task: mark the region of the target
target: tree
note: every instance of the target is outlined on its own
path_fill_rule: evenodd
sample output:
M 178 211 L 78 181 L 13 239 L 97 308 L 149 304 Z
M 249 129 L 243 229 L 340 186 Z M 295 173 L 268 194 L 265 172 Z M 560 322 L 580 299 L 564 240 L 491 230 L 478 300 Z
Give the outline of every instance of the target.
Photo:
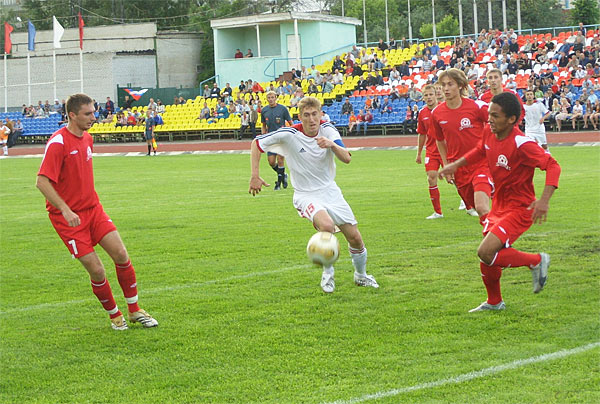
M 459 35 L 459 24 L 456 18 L 451 15 L 446 15 L 442 21 L 436 23 L 436 37 L 452 36 Z M 433 24 L 422 24 L 419 31 L 422 38 L 433 38 Z
M 600 22 L 600 10 L 599 12 L 598 4 L 596 0 L 575 0 L 573 9 L 571 11 L 571 21 L 573 25 L 578 25 L 581 21 L 584 25 L 597 24 Z

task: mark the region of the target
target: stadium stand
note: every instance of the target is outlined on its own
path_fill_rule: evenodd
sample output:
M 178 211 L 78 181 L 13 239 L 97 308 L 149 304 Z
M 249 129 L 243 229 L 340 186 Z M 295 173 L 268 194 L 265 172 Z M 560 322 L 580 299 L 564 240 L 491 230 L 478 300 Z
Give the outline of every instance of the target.
M 419 90 L 423 85 L 437 81 L 436 71 L 450 66 L 461 68 L 469 73 L 474 98 L 485 90 L 485 71 L 496 66 L 504 71 L 505 82 L 514 83 L 520 96 L 530 86 L 542 92 L 542 98 L 547 87 L 552 89 L 552 97 L 559 98 L 563 92 L 572 106 L 579 99 L 584 107 L 584 116 L 590 107 L 596 109 L 600 98 L 600 41 L 600 29 L 588 29 L 583 41 L 575 32 L 561 32 L 554 36 L 548 33 L 522 35 L 509 42 L 510 33 L 497 31 L 483 32 L 474 40 L 470 38 L 457 38 L 456 42 L 444 41 L 434 45 L 422 43 L 411 45 L 403 49 L 387 49 L 383 51 L 376 47 L 362 48 L 354 58 L 355 70 L 344 67 L 343 82 L 335 85 L 326 93 L 320 84 L 310 92 L 309 86 L 317 70 L 322 77 L 330 77 L 337 61 L 335 57 L 315 67 L 314 71 L 303 71 L 303 78 L 298 80 L 298 85 L 305 95 L 315 96 L 322 102 L 324 110 L 343 135 L 347 135 L 349 116 L 341 113 L 342 105 L 348 97 L 355 112 L 363 108 L 368 97 L 376 99 L 380 106 L 384 98 L 396 92 L 389 112 L 372 109 L 374 118 L 367 131 L 374 134 L 402 133 L 407 110 L 415 104 L 420 108 L 424 102 L 408 97 L 407 89 L 412 86 Z M 155 131 L 159 140 L 181 140 L 235 137 L 241 125 L 240 115 L 233 113 L 226 118 L 197 119 L 205 102 L 210 110 L 217 110 L 217 98 L 197 97 L 178 104 L 166 105 L 162 118 L 164 123 L 156 126 Z M 41 119 L 27 118 L 19 113 L 0 114 L 0 118 L 21 119 L 25 130 L 21 141 L 30 142 L 43 141 L 60 126 L 60 114 Z M 116 115 L 111 123 L 96 123 L 90 130 L 96 141 L 138 141 L 142 139 L 144 125 L 118 126 Z M 231 100 L 256 98 L 263 105 L 267 104 L 265 93 L 244 93 L 234 86 Z M 288 107 L 292 116 L 297 116 L 297 108 L 291 105 L 292 94 L 279 95 L 278 102 Z M 382 67 L 383 78 L 379 78 L 373 68 L 375 56 Z M 509 56 L 514 56 L 518 67 L 514 74 L 510 74 Z M 278 88 L 279 81 L 260 83 L 263 89 Z M 403 74 L 396 79 L 391 79 L 389 73 L 394 66 Z M 132 107 L 131 113 L 144 113 L 148 107 Z M 348 52 L 339 55 L 342 62 L 352 58 Z M 552 118 L 548 122 L 549 129 L 557 130 Z M 584 121 L 579 117 L 576 127 L 581 127 Z M 260 131 L 260 118 L 255 127 Z M 578 42 L 583 42 L 581 47 L 575 48 Z M 518 50 L 510 53 L 510 46 Z M 408 62 L 408 72 L 403 65 Z M 560 54 L 566 50 L 567 56 Z M 566 63 L 565 56 L 571 64 Z

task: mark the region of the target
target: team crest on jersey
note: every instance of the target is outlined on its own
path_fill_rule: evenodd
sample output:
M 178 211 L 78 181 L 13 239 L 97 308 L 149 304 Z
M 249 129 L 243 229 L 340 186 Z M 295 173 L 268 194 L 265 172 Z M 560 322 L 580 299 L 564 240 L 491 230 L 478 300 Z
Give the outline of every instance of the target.
M 511 170 L 511 169 L 508 164 L 508 160 L 505 155 L 501 154 L 498 157 L 497 161 L 496 166 L 501 167 L 507 170 Z
M 87 156 L 86 161 L 89 161 L 91 159 L 93 154 L 90 146 L 88 146 L 87 149 Z
M 461 119 L 460 124 L 461 125 L 459 129 L 460 130 L 466 129 L 467 128 L 471 128 L 473 127 L 469 118 L 466 117 Z

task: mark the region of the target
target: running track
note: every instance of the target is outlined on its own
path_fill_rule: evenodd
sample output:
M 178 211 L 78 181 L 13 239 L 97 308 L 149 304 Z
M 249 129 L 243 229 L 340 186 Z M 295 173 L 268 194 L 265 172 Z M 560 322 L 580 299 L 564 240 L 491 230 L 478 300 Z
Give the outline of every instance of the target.
M 159 152 L 220 151 L 250 150 L 250 140 L 225 140 L 223 141 L 169 142 L 159 143 Z M 359 137 L 347 137 L 343 138 L 345 145 L 351 148 L 361 147 L 372 148 L 409 147 L 417 145 L 417 136 L 381 136 Z M 591 131 L 587 132 L 575 132 L 547 133 L 547 138 L 550 145 L 573 145 L 577 143 L 595 143 L 600 142 L 600 131 Z M 94 153 L 147 153 L 146 142 L 117 144 L 112 143 L 96 143 L 94 147 Z M 40 155 L 44 153 L 44 145 L 17 145 L 9 150 L 9 156 Z

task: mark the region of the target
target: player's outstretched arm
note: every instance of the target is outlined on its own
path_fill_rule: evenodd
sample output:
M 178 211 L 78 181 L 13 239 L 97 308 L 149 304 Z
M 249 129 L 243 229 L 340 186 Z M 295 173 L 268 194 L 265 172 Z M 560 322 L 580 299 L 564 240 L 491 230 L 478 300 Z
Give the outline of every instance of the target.
M 259 168 L 261 156 L 261 152 L 258 147 L 256 139 L 253 139 L 251 146 L 251 176 L 249 189 L 249 193 L 254 196 L 261 192 L 262 186 L 269 187 L 270 185 L 265 182 L 259 175 Z
M 50 203 L 55 207 L 60 210 L 63 216 L 67 222 L 69 226 L 74 227 L 80 225 L 80 219 L 78 215 L 72 211 L 65 201 L 61 198 L 52 185 L 49 179 L 42 175 L 37 175 L 36 186 Z
M 322 148 L 330 148 L 338 159 L 342 162 L 347 164 L 351 162 L 351 157 L 350 153 L 346 148 L 341 146 L 337 144 L 332 140 L 325 137 L 320 136 L 316 138 L 318 146 Z

